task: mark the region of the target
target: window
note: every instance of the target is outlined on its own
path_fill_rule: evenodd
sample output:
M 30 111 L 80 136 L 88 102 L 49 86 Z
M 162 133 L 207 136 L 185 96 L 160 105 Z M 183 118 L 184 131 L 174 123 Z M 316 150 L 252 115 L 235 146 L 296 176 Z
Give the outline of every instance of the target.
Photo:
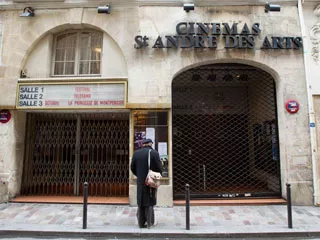
M 134 151 L 142 147 L 142 139 L 149 138 L 153 140 L 153 148 L 159 152 L 162 165 L 162 169 L 163 171 L 162 176 L 166 178 L 169 176 L 168 169 L 169 162 L 168 155 L 168 111 L 139 111 L 133 111 L 134 136 Z
M 102 38 L 102 33 L 98 32 L 90 31 L 82 31 L 78 32 L 68 32 L 60 34 L 55 37 L 54 54 L 53 75 L 57 76 L 92 75 L 99 75 L 101 66 Z

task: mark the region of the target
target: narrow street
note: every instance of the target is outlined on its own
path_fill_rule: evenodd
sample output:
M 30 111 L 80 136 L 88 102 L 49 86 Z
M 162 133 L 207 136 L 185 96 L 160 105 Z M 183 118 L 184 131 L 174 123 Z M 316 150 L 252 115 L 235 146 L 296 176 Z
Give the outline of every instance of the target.
M 5 237 L 5 235 L 3 239 L 0 235 L 0 240 L 37 240 L 41 239 L 52 240 L 116 240 L 114 239 L 121 240 L 139 240 L 143 239 L 148 240 L 191 240 L 189 239 L 198 240 L 205 240 L 209 239 L 222 240 L 236 240 L 234 239 L 241 240 L 266 240 L 270 239 L 275 240 L 320 240 L 320 238 L 306 238 L 296 237 L 298 238 L 291 237 L 271 238 L 270 237 L 252 238 L 97 238 L 91 238 L 93 237 L 87 238 L 55 238 L 45 237 L 47 238 L 39 237 L 23 237 L 19 236 L 13 237 Z

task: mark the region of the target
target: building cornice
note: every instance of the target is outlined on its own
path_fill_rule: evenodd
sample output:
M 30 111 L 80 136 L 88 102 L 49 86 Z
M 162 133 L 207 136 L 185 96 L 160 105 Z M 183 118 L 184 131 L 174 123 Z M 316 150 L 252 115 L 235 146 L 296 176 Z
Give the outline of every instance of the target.
M 15 0 L 13 1 L 4 1 L 0 2 L 0 10 L 13 10 L 22 9 L 27 6 L 32 7 L 36 9 L 55 9 L 82 8 L 95 8 L 102 5 L 109 4 L 113 8 L 129 8 L 143 6 L 159 6 L 168 7 L 181 6 L 185 3 L 193 2 L 195 5 L 195 7 L 218 6 L 261 6 L 266 4 L 266 0 L 249 0 L 245 1 L 239 0 L 235 0 L 231 1 L 227 0 L 220 1 L 216 0 L 182 0 L 178 1 L 172 0 L 108 0 L 104 1 L 98 0 L 56 0 Z M 284 0 L 278 1 L 270 1 L 268 2 L 276 3 L 284 5 L 296 5 L 298 0 Z

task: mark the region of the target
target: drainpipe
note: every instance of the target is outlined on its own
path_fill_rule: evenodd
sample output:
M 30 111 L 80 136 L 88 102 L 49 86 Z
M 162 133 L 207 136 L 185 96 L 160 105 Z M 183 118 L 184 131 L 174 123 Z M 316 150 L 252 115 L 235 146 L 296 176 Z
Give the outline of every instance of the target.
M 306 34 L 304 19 L 302 6 L 303 0 L 298 0 L 298 11 L 303 42 L 303 55 L 305 70 L 306 82 L 308 102 L 309 127 L 310 131 L 311 151 L 312 168 L 313 180 L 313 197 L 314 205 L 320 205 L 319 196 L 320 196 L 318 191 L 319 189 L 317 176 L 316 172 L 317 168 L 316 158 L 317 150 L 316 129 L 314 125 L 315 125 L 315 118 L 313 102 L 312 91 L 311 93 L 312 87 L 310 81 L 309 66 L 308 62 L 309 48 L 309 41 Z

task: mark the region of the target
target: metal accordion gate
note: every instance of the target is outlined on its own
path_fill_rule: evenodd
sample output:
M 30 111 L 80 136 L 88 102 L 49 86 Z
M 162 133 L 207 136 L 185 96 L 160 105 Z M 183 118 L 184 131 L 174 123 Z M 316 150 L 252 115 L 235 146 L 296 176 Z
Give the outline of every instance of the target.
M 203 66 L 186 71 L 174 78 L 172 85 L 172 117 L 173 177 L 173 193 L 175 199 L 184 198 L 185 183 L 190 184 L 191 198 L 226 198 L 249 197 L 279 197 L 281 193 L 279 147 L 275 84 L 274 80 L 269 74 L 258 68 L 240 64 L 215 64 Z
M 83 183 L 88 182 L 88 191 L 90 196 L 123 197 L 128 197 L 129 171 L 129 113 L 109 113 L 75 114 L 66 113 L 62 114 L 50 113 L 28 113 L 27 120 L 27 127 L 26 150 L 23 172 L 23 177 L 21 195 L 58 195 L 75 196 L 82 195 Z

